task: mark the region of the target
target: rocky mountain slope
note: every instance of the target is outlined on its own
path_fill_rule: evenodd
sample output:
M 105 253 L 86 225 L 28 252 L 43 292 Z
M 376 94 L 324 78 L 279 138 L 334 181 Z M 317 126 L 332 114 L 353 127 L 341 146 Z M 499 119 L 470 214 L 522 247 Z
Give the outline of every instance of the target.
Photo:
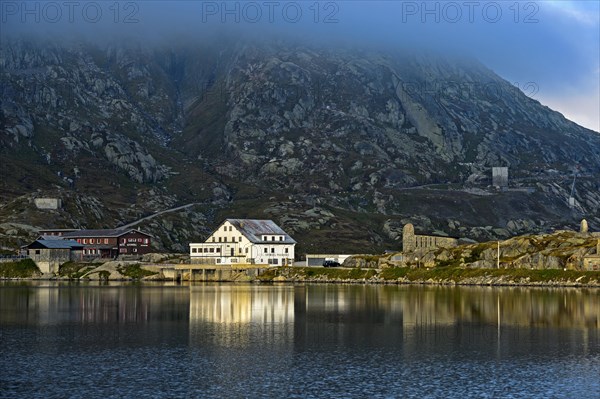
M 600 229 L 600 134 L 577 125 L 532 99 L 476 61 L 441 58 L 424 54 L 380 53 L 315 47 L 287 42 L 249 43 L 225 39 L 217 43 L 188 42 L 168 47 L 121 44 L 110 46 L 17 40 L 3 42 L 0 51 L 0 153 L 3 161 L 0 200 L 0 239 L 4 246 L 13 246 L 32 235 L 32 227 L 116 227 L 160 211 L 191 203 L 198 204 L 149 219 L 137 225 L 160 237 L 160 245 L 184 252 L 189 241 L 200 239 L 225 216 L 274 218 L 301 242 L 299 251 L 348 251 L 359 246 L 372 251 L 398 247 L 402 223 L 411 221 L 421 230 L 479 240 L 576 225 L 585 216 L 593 229 Z M 510 166 L 511 190 L 500 192 L 489 189 L 491 166 Z M 33 198 L 61 197 L 64 208 L 53 211 L 35 209 Z M 567 206 L 574 167 L 578 172 L 575 209 Z

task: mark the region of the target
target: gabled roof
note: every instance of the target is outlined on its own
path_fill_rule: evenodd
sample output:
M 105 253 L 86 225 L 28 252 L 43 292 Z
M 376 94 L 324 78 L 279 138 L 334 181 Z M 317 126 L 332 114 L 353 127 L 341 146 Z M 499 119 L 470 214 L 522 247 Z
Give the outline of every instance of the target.
M 234 226 L 234 227 L 252 243 L 263 243 L 262 235 L 284 235 L 284 241 L 267 241 L 271 244 L 295 244 L 296 241 L 271 220 L 247 219 L 227 219 L 225 220 Z
M 70 238 L 78 238 L 85 237 L 83 238 L 92 237 L 96 238 L 113 237 L 119 237 L 133 231 L 150 237 L 152 236 L 148 234 L 135 229 L 98 229 L 96 230 L 79 230 L 71 232 L 66 233 L 61 237 Z
M 74 250 L 81 249 L 85 246 L 73 240 L 62 240 L 37 240 L 26 246 L 21 248 L 38 249 L 44 248 L 49 249 L 70 249 Z

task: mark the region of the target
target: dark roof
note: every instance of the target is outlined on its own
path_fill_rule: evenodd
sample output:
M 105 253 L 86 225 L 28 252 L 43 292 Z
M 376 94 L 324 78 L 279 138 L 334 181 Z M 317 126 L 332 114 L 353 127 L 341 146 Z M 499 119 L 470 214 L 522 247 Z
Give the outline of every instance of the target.
M 50 249 L 73 249 L 71 250 L 83 249 L 83 245 L 73 240 L 37 240 L 22 248 L 37 249 L 43 248 Z
M 63 236 L 51 235 L 40 235 L 38 238 L 38 240 L 62 240 L 64 239 Z
M 152 236 L 148 234 L 135 229 L 99 229 L 97 230 L 79 230 L 71 232 L 66 233 L 61 237 L 72 238 L 83 238 L 92 237 L 96 238 L 113 237 L 119 237 L 133 231 L 150 237 Z
M 226 219 L 226 221 L 232 224 L 237 229 L 252 243 L 262 243 L 263 241 L 261 235 L 284 235 L 284 241 L 269 241 L 270 244 L 295 244 L 296 241 L 271 220 L 245 219 Z

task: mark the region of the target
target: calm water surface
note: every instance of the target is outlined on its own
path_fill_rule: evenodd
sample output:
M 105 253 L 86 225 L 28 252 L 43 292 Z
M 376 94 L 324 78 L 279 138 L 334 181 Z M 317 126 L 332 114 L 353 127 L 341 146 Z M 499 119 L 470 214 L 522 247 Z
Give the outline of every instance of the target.
M 481 288 L 318 285 L 295 286 L 219 285 L 86 285 L 55 283 L 0 283 L 0 398 L 45 398 L 264 397 L 287 398 L 323 397 L 362 398 L 426 397 L 531 398 L 600 398 L 600 291 L 583 289 Z

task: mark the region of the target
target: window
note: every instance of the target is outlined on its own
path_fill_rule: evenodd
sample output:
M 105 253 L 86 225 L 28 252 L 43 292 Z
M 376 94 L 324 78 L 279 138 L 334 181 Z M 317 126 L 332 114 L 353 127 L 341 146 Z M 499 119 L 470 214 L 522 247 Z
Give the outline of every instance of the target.
M 221 242 L 222 240 L 220 236 L 218 239 L 218 242 Z
M 215 238 L 214 235 L 212 238 L 212 242 L 215 242 Z
M 125 244 L 126 243 L 126 239 L 124 237 L 121 241 L 121 243 Z
M 147 238 L 144 239 L 144 244 L 148 244 L 149 243 L 149 239 Z
M 197 248 L 192 248 L 192 253 L 197 253 Z
M 271 241 L 274 241 L 275 239 L 275 237 L 273 236 L 271 236 Z
M 215 252 L 214 251 L 214 248 L 210 248 L 209 251 L 211 253 Z
M 40 250 L 35 250 L 35 254 L 38 255 L 40 254 Z
M 203 251 L 205 253 L 209 252 L 208 251 L 208 248 L 204 248 Z
M 246 254 L 248 254 L 248 248 L 246 248 L 245 251 Z
M 264 248 L 264 253 L 268 253 L 268 249 L 266 248 Z
M 279 236 L 279 241 L 283 241 L 283 236 Z
M 216 263 L 221 263 L 221 259 L 219 258 L 217 258 L 216 261 Z
M 231 233 L 232 229 L 232 226 L 229 226 L 229 230 Z
M 137 252 L 137 248 L 133 248 L 133 252 Z
M 83 239 L 83 244 L 87 244 L 87 239 Z
M 235 243 L 236 242 L 236 238 L 234 237 L 232 237 L 232 242 Z
M 242 238 L 244 237 L 240 236 L 238 241 L 241 243 L 242 242 Z
M 285 248 L 285 252 L 286 254 L 289 253 L 289 248 Z
M 224 231 L 227 231 L 227 226 L 224 226 Z
M 275 248 L 271 248 L 271 253 L 275 253 Z
M 108 240 L 106 237 L 104 240 L 104 244 L 108 244 Z
M 263 236 L 263 241 L 267 241 L 268 239 L 268 237 L 267 236 Z
M 141 240 L 143 239 L 139 238 L 136 240 L 140 243 L 143 241 Z
M 219 253 L 221 252 L 221 248 L 216 248 L 216 252 Z

